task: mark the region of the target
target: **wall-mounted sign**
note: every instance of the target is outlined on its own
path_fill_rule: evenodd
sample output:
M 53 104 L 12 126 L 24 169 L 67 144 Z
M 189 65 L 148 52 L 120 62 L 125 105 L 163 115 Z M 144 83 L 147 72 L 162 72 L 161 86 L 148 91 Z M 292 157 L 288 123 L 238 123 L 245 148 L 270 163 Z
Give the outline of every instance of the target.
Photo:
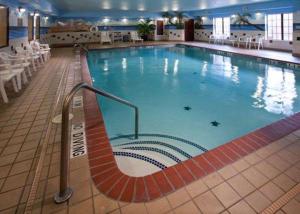
M 71 143 L 70 148 L 71 146 L 70 153 L 70 157 L 71 159 L 85 155 L 87 153 L 86 144 L 85 128 L 85 124 L 82 122 L 80 122 L 72 125 L 71 136 Z

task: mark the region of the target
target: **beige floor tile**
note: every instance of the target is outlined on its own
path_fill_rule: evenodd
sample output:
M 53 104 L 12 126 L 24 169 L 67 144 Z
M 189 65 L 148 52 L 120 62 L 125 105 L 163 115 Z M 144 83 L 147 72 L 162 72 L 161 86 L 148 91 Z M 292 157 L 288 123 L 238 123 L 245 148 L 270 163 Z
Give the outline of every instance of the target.
M 281 171 L 283 171 L 287 169 L 289 167 L 290 167 L 291 164 L 288 162 L 279 157 L 277 154 L 275 154 L 271 156 L 267 159 L 266 160 L 273 166 Z
M 17 155 L 16 153 L 8 155 L 4 156 L 1 156 L 0 159 L 0 166 L 4 166 L 10 164 L 12 164 L 14 161 Z
M 111 212 L 109 213 L 111 214 L 121 214 L 121 210 L 119 209 L 116 210 Z
M 282 211 L 283 210 L 278 210 L 275 214 L 287 214 Z
M 268 182 L 268 178 L 266 177 L 261 173 L 257 170 L 254 168 L 252 167 L 242 172 L 243 176 L 245 176 L 246 179 L 257 188 L 261 187 L 263 185 Z
M 8 177 L 7 178 L 5 182 L 1 191 L 3 192 L 6 191 L 18 188 L 24 186 L 25 186 L 26 181 L 28 174 L 28 172 L 24 172 L 26 173 L 23 173 L 16 175 Z
M 235 203 L 239 200 L 240 200 L 240 196 L 234 191 L 232 187 L 228 184 L 224 182 L 212 189 L 213 192 L 216 196 L 221 202 L 224 206 L 226 208 L 230 207 L 231 205 Z
M 271 179 L 275 177 L 280 174 L 280 171 L 272 166 L 272 165 L 265 161 L 263 161 L 254 166 L 258 170 L 264 175 L 268 178 Z
M 92 193 L 90 183 L 89 181 L 85 181 L 76 186 L 72 186 L 73 190 L 74 190 L 73 195 L 69 200 L 70 204 L 74 204 L 84 200 L 88 199 L 92 197 Z
M 208 190 L 208 188 L 202 180 L 203 179 L 200 179 L 186 186 L 186 189 L 188 193 L 189 193 L 191 197 L 194 197 Z
M 24 161 L 16 163 L 12 165 L 12 168 L 10 172 L 10 176 L 13 175 L 18 174 L 20 173 L 29 171 L 31 167 L 32 163 L 32 159 L 30 160 Z
M 195 202 L 197 206 L 201 211 L 201 212 L 206 213 L 218 213 L 224 210 L 224 208 L 222 204 L 219 201 L 212 193 L 213 192 L 208 191 L 200 195 L 194 199 Z
M 284 194 L 284 192 L 278 187 L 274 184 L 274 183 L 270 182 L 266 184 L 259 189 L 264 195 L 268 197 L 269 200 L 274 201 L 278 199 L 278 198 Z
M 203 178 L 204 183 L 210 188 L 211 188 L 223 182 L 224 180 L 217 172 L 213 172 L 215 173 L 212 173 Z
M 11 165 L 6 165 L 8 166 L 4 166 L 0 167 L 0 178 L 3 178 L 8 176 L 9 171 L 11 167 Z
M 290 190 L 292 187 L 296 185 L 296 182 L 291 179 L 291 178 L 284 174 L 282 174 L 273 179 L 273 182 L 282 189 L 286 192 Z
M 74 205 L 69 208 L 69 213 L 76 214 L 89 213 L 93 213 L 93 203 L 92 199 L 87 199 L 89 200 L 86 200 L 82 202 L 78 203 Z
M 51 194 L 56 193 L 59 188 L 59 176 L 58 176 L 56 177 L 55 177 L 48 179 L 47 183 L 47 187 L 46 194 L 47 195 Z
M 147 211 L 144 203 L 132 203 L 126 206 L 121 208 L 121 210 L 122 214 L 129 214 L 136 213 L 143 214 L 147 214 Z
M 295 197 L 294 199 L 298 201 L 299 203 L 300 201 L 300 193 L 298 193 Z
M 229 165 L 225 167 L 218 171 L 221 176 L 226 180 L 232 177 L 238 173 L 239 172 L 235 169 L 234 168 L 232 165 Z
M 277 153 L 281 158 L 291 163 L 292 164 L 293 164 L 298 161 L 299 161 L 300 158 L 296 155 L 292 153 L 285 149 L 286 150 L 281 150 L 281 151 Z
M 266 208 L 271 204 L 271 200 L 270 202 L 261 192 L 257 191 L 255 191 L 245 198 L 245 199 L 256 212 L 260 212 L 264 210 Z
M 287 175 L 292 179 L 297 182 L 299 183 L 300 181 L 300 169 L 299 169 L 295 167 L 291 167 L 293 168 L 289 168 L 285 173 Z
M 18 188 L 20 189 L 17 189 L 3 193 L 0 194 L 0 210 L 6 209 L 17 205 L 21 196 L 22 192 L 22 188 Z
M 16 153 L 19 151 L 22 145 L 23 144 L 17 144 L 15 145 L 7 146 L 3 151 L 1 155 L 2 156 L 11 154 Z
M 154 214 L 165 213 L 170 210 L 171 210 L 171 207 L 168 201 L 165 197 L 162 197 L 162 198 L 155 200 L 154 201 L 145 203 L 145 205 L 149 214 Z
M 35 155 L 36 151 L 36 148 L 29 150 L 18 153 L 18 155 L 16 159 L 16 162 L 25 161 L 23 160 L 33 159 Z
M 229 212 L 232 214 L 253 214 L 257 213 L 243 200 L 239 202 L 230 208 L 229 207 Z
M 178 190 L 173 193 L 168 195 L 167 198 L 173 208 L 177 207 L 182 204 L 186 202 L 191 199 L 188 193 L 185 189 L 186 188 L 182 188 Z
M 200 212 L 196 206 L 192 201 L 190 201 L 179 207 L 174 210 L 174 213 L 179 214 L 199 214 Z
M 241 197 L 244 197 L 255 190 L 255 187 L 240 174 L 239 174 L 228 180 L 228 182 L 238 193 Z
M 106 213 L 110 212 L 119 208 L 118 204 L 117 202 L 113 200 L 108 198 L 105 196 L 101 194 L 94 197 L 94 203 L 95 213 L 99 213 L 99 214 L 103 212 L 103 210 L 105 214 Z
M 294 200 L 289 201 L 282 209 L 286 214 L 299 214 L 300 208 L 300 202 L 297 201 L 293 199 Z
M 249 167 L 250 167 L 249 163 L 243 159 L 241 159 L 236 162 L 232 164 L 235 169 L 240 172 L 248 168 Z
M 253 154 L 248 155 L 245 157 L 244 158 L 249 164 L 253 165 L 257 163 L 263 159 L 255 153 L 251 153 Z

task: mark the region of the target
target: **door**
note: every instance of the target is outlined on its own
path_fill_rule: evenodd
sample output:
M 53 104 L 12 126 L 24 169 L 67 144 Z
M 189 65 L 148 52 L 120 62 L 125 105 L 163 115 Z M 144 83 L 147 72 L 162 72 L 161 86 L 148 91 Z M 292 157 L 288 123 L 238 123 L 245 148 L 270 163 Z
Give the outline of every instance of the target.
M 28 17 L 28 41 L 32 41 L 34 38 L 34 17 L 29 14 Z
M 194 41 L 194 21 L 195 20 L 191 19 L 187 21 L 185 21 L 185 41 Z

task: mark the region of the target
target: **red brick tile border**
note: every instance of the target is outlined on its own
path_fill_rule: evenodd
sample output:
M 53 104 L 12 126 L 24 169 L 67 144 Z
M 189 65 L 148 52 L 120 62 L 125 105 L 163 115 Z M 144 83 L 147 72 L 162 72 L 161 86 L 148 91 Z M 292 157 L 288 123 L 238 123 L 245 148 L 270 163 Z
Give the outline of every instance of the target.
M 300 128 L 300 113 L 298 113 L 256 130 L 244 136 L 222 145 L 216 148 L 153 174 L 142 177 L 132 177 L 122 173 L 117 166 L 105 128 L 103 117 L 97 103 L 96 96 L 93 92 L 84 91 L 84 105 L 88 154 L 91 175 L 93 180 L 99 191 L 111 198 L 127 202 L 144 202 L 152 200 L 168 194 L 206 175 L 218 170 L 227 165 L 279 139 Z M 87 63 L 86 55 L 81 55 L 83 80 L 92 86 L 92 83 Z

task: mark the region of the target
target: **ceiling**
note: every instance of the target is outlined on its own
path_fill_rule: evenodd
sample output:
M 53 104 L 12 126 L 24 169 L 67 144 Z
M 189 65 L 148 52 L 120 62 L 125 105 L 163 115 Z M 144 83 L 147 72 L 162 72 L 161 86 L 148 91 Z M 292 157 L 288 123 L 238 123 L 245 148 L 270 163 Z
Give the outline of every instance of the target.
M 247 8 L 257 11 L 262 9 L 283 8 L 287 6 L 300 8 L 300 0 L 0 0 L 0 4 L 2 3 L 11 6 L 22 6 L 27 8 L 31 11 L 37 10 L 42 13 L 62 17 L 142 17 L 161 17 L 161 12 L 168 11 L 182 11 L 190 15 L 194 16 L 199 13 L 216 13 L 233 12 L 230 10 L 235 9 L 238 13 L 241 9 L 241 5 L 247 4 Z
M 273 0 L 48 0 L 58 11 L 69 12 L 94 12 L 106 10 L 137 11 L 157 12 L 168 11 L 183 11 L 198 10 L 229 6 L 240 4 L 247 4 L 252 3 L 272 1 Z

